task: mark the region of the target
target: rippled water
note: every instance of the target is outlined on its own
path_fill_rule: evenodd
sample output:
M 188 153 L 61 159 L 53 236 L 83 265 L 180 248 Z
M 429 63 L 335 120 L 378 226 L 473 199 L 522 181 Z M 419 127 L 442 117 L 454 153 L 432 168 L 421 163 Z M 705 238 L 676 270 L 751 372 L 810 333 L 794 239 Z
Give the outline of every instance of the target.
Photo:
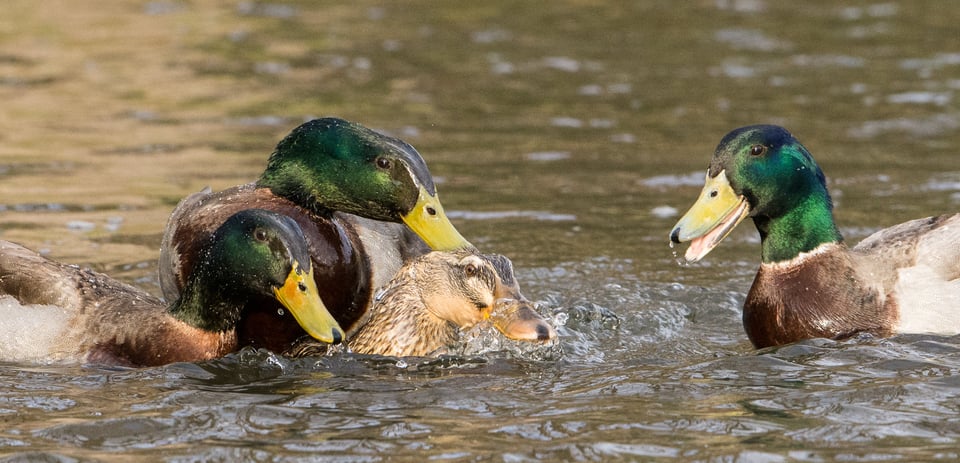
M 0 364 L 0 455 L 34 460 L 329 461 L 884 461 L 956 460 L 960 451 L 960 338 L 927 336 L 811 341 L 754 352 L 739 323 L 739 309 L 759 260 L 758 240 L 750 226 L 742 226 L 702 263 L 680 268 L 667 244 L 668 229 L 697 195 L 712 148 L 728 130 L 760 121 L 785 125 L 809 148 L 826 171 L 843 233 L 853 242 L 885 225 L 956 209 L 960 200 L 960 141 L 958 12 L 938 2 L 778 2 L 754 0 L 599 2 L 427 2 L 410 5 L 362 1 L 343 4 L 178 1 L 38 2 L 6 1 L 0 24 L 0 238 L 19 242 L 59 260 L 87 265 L 158 293 L 155 262 L 165 217 L 180 198 L 207 185 L 221 189 L 256 177 L 277 140 L 306 118 L 336 114 L 402 137 L 422 151 L 438 181 L 445 207 L 464 235 L 483 249 L 511 256 L 524 292 L 559 324 L 560 351 L 519 353 L 510 346 L 438 359 L 383 359 L 346 354 L 293 360 L 250 350 L 215 361 L 136 370 Z

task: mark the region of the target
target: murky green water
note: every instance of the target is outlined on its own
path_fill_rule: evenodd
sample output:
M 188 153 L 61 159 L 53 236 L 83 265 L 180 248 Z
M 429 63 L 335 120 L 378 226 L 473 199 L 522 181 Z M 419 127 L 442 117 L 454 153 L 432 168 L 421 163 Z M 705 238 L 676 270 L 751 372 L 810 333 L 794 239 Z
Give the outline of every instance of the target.
M 813 152 L 829 177 L 842 230 L 852 242 L 885 225 L 956 209 L 960 200 L 960 44 L 957 33 L 960 11 L 940 2 L 779 2 L 752 0 L 606 2 L 585 0 L 561 2 L 322 3 L 172 2 L 7 1 L 0 20 L 0 238 L 20 242 L 60 260 L 94 267 L 158 293 L 155 262 L 165 217 L 180 198 L 207 185 L 220 189 L 254 179 L 277 140 L 307 117 L 338 115 L 402 137 L 421 150 L 439 181 L 443 202 L 463 234 L 483 249 L 512 257 L 525 294 L 565 320 L 562 359 L 537 361 L 504 354 L 403 363 L 347 355 L 290 361 L 262 352 L 246 352 L 218 361 L 141 370 L 0 365 L 0 454 L 44 461 L 106 460 L 231 461 L 484 461 L 886 461 L 955 460 L 960 452 L 960 339 L 927 336 L 806 342 L 770 351 L 753 352 L 739 324 L 739 308 L 760 258 L 752 227 L 743 226 L 698 266 L 678 267 L 666 243 L 669 227 L 696 196 L 712 149 L 727 130 L 755 122 L 784 124 Z

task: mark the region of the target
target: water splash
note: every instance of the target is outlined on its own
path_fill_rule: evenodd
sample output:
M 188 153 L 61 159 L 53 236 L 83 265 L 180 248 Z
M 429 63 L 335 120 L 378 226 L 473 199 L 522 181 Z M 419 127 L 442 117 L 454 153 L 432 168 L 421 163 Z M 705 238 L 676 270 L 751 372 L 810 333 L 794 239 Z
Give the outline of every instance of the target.
M 457 347 L 450 350 L 451 354 L 468 357 L 477 356 L 485 356 L 493 354 L 505 354 L 509 357 L 533 361 L 557 361 L 563 357 L 563 347 L 557 338 L 544 343 L 517 341 L 506 338 L 489 323 L 480 323 L 463 333 L 461 340 Z

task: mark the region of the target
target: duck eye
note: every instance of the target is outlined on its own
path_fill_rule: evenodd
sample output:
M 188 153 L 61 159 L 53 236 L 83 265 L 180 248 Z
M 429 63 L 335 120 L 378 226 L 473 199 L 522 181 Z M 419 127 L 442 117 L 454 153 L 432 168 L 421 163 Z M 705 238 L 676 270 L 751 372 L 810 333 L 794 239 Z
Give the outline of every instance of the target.
M 478 272 L 478 268 L 474 264 L 470 263 L 472 264 L 467 264 L 464 268 L 464 272 L 466 276 L 471 277 L 476 276 Z
M 763 145 L 759 144 L 757 144 L 752 146 L 750 150 L 750 154 L 753 156 L 758 156 L 762 155 L 767 151 L 767 147 Z
M 265 230 L 259 228 L 254 231 L 254 235 L 255 239 L 261 242 L 266 242 L 267 240 L 267 234 Z
M 389 159 L 385 157 L 379 157 L 376 161 L 377 166 L 382 169 L 386 170 L 390 169 L 392 164 L 390 159 Z

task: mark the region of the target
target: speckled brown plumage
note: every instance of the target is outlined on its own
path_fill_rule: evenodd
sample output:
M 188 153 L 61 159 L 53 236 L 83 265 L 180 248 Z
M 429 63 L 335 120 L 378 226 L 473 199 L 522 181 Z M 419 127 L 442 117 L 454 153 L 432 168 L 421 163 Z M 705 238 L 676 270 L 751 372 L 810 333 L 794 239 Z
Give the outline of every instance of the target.
M 489 311 L 493 306 L 497 280 L 496 270 L 489 261 L 465 251 L 454 253 L 434 252 L 418 258 L 403 268 L 381 292 L 368 320 L 353 337 L 348 339 L 348 345 L 353 352 L 397 356 L 420 356 L 431 355 L 455 342 L 460 329 L 469 327 L 482 320 L 484 310 Z

